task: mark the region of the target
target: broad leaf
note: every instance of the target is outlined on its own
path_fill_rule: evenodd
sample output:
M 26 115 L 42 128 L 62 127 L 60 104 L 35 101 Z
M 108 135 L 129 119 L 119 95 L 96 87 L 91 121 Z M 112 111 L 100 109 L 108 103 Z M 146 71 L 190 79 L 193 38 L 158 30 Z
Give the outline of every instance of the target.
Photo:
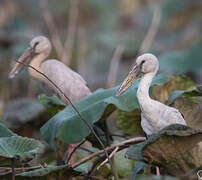
M 201 52 L 202 41 L 201 41 L 195 45 L 189 52 L 175 52 L 164 54 L 163 55 L 159 57 L 160 63 L 160 68 L 165 72 L 169 72 L 173 73 L 184 74 L 190 72 L 197 73 L 198 75 L 202 66 L 202 60 L 201 62 L 202 56 L 202 50 Z
M 96 91 L 91 95 L 83 99 L 75 104 L 75 105 L 78 110 L 87 121 L 92 124 L 96 122 L 112 112 L 117 108 L 126 111 L 131 111 L 138 107 L 139 105 L 137 100 L 136 93 L 138 86 L 138 81 L 135 81 L 131 87 L 124 94 L 119 97 L 115 96 L 119 86 L 110 89 L 104 90 L 105 89 L 100 89 Z M 41 128 L 41 132 L 44 139 L 52 148 L 57 148 L 54 142 L 54 138 L 58 138 L 63 141 L 67 143 L 77 143 L 90 134 L 90 130 L 86 124 L 82 121 L 78 115 L 71 106 L 67 106 L 65 109 L 57 114 L 52 118 Z M 169 79 L 164 75 L 160 75 L 161 78 L 157 77 L 156 79 L 157 83 L 164 83 Z M 153 83 L 155 85 L 155 79 Z
M 39 101 L 44 105 L 48 113 L 52 116 L 59 112 L 60 111 L 65 108 L 66 105 L 56 96 L 47 96 L 44 94 L 42 94 L 38 96 Z
M 9 137 L 17 134 L 14 133 L 10 130 L 4 125 L 1 123 L 0 124 L 0 137 Z
M 159 166 L 164 169 L 165 172 L 172 175 L 182 175 L 187 172 L 199 166 L 202 162 L 202 155 L 201 157 L 202 150 L 201 146 L 202 142 L 202 130 L 195 130 L 183 125 L 175 124 L 167 127 L 162 130 L 158 133 L 151 136 L 145 142 L 134 145 L 129 148 L 125 156 L 131 159 L 139 160 L 152 163 Z
M 131 180 L 135 180 L 138 172 L 139 172 L 147 166 L 147 164 L 141 161 L 138 161 L 136 166 L 134 170 L 133 171 Z
M 20 98 L 9 102 L 6 106 L 5 111 L 4 118 L 5 123 L 11 126 L 19 126 L 19 124 L 23 124 L 29 122 L 38 117 L 44 112 L 44 107 L 37 101 L 33 99 L 30 99 Z
M 160 86 L 154 86 L 152 90 L 152 97 L 156 100 L 161 101 L 159 102 L 165 103 L 168 99 L 171 93 L 176 90 L 191 90 L 195 88 L 195 83 L 188 77 L 181 75 L 174 75 L 176 76 L 171 76 L 170 81 Z
M 11 159 L 12 159 L 18 163 L 26 164 L 27 163 L 34 158 L 35 158 L 36 154 L 40 153 L 41 152 L 43 147 L 41 143 L 39 141 L 29 138 L 17 136 L 13 136 L 9 137 L 4 137 L 0 138 L 0 163 L 1 165 L 8 164 L 10 165 Z
M 141 112 L 140 108 L 139 108 L 129 112 L 121 110 L 118 110 L 118 114 L 117 125 L 126 133 L 130 135 L 139 136 L 137 135 L 141 136 L 144 135 L 144 132 L 141 126 Z
M 194 129 L 202 129 L 202 120 L 201 122 L 202 116 L 202 107 L 201 109 L 202 101 L 202 95 L 201 86 L 198 86 L 200 87 L 196 87 L 194 90 L 178 91 L 174 91 L 169 98 L 167 102 L 172 106 L 178 109 L 184 116 L 184 118 L 189 127 L 193 128 Z

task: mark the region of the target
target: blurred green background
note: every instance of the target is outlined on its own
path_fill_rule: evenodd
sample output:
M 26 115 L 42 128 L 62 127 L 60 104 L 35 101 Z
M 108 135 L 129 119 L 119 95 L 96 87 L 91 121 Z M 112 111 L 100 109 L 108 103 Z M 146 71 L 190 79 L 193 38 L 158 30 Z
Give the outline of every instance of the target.
M 107 88 L 113 87 L 121 82 L 128 72 L 138 55 L 143 52 L 151 52 L 158 56 L 160 61 L 160 72 L 166 72 L 169 74 L 185 74 L 192 78 L 199 85 L 202 81 L 202 43 L 201 39 L 202 27 L 202 1 L 198 0 L 191 1 L 187 0 L 180 1 L 176 0 L 79 0 L 59 0 L 61 1 L 47 0 L 40 1 L 32 0 L 1 0 L 0 3 L 0 76 L 0 116 L 6 113 L 8 114 L 9 109 L 20 109 L 19 105 L 11 102 L 18 98 L 36 98 L 41 93 L 49 93 L 48 88 L 35 80 L 31 80 L 26 69 L 19 76 L 12 80 L 8 79 L 8 74 L 16 60 L 25 49 L 32 38 L 38 35 L 43 35 L 48 37 L 53 44 L 53 49 L 49 58 L 62 60 L 64 63 L 83 76 L 92 91 L 100 87 Z M 35 104 L 32 109 L 41 112 L 43 108 Z M 23 109 L 30 102 L 21 102 Z M 33 116 L 37 116 L 35 111 Z

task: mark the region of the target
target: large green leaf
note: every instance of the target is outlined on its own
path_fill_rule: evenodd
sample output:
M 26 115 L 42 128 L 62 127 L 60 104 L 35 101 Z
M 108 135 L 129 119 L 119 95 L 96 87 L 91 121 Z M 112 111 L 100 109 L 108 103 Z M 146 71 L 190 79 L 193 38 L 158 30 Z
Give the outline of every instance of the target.
M 130 135 L 139 136 L 144 135 L 144 132 L 141 126 L 141 112 L 140 108 L 138 108 L 130 112 L 125 111 L 121 110 L 118 110 L 118 112 L 117 125 L 126 133 Z
M 169 72 L 173 73 L 184 74 L 190 72 L 197 73 L 198 75 L 202 66 L 202 60 L 201 62 L 202 56 L 202 51 L 201 49 L 202 45 L 202 41 L 201 41 L 195 45 L 190 51 L 186 52 L 175 52 L 164 54 L 159 57 L 160 63 L 160 69 L 164 71 L 165 72 Z
M 55 115 L 55 114 L 63 109 L 65 108 L 63 107 L 67 106 L 56 96 L 47 96 L 44 94 L 42 94 L 38 96 L 39 101 L 45 106 L 46 110 L 51 116 Z
M 178 91 L 174 91 L 170 96 L 167 102 L 167 103 L 176 108 L 184 115 L 184 118 L 189 127 L 196 129 L 202 129 L 202 120 L 201 122 L 202 116 L 202 93 L 201 86 L 199 86 L 192 90 Z
M 104 116 L 108 115 L 115 110 L 115 107 L 122 110 L 127 111 L 131 111 L 138 107 L 139 105 L 137 100 L 136 93 L 138 86 L 138 81 L 135 81 L 131 87 L 122 95 L 118 97 L 115 95 L 118 89 L 118 85 L 117 87 L 105 90 L 104 89 L 100 89 L 96 91 L 91 95 L 74 104 L 82 115 L 88 122 L 92 124 L 98 121 Z M 90 134 L 90 131 L 86 124 L 80 119 L 78 115 L 71 106 L 67 106 L 65 109 L 57 114 L 52 118 L 41 128 L 41 132 L 44 139 L 52 148 L 56 148 L 54 138 L 58 138 L 63 141 L 67 143 L 75 143 L 80 141 L 84 138 Z M 160 84 L 164 83 L 168 81 L 168 77 L 164 74 L 156 77 L 156 80 L 153 81 L 153 84 Z
M 18 163 L 26 164 L 36 156 L 36 154 L 40 153 L 42 150 L 43 146 L 39 141 L 29 138 L 18 136 L 13 136 L 9 137 L 4 137 L 0 138 L 0 164 L 9 164 L 9 166 L 12 159 Z
M 145 142 L 130 146 L 126 154 L 126 157 L 136 160 L 141 160 L 152 163 L 159 166 L 164 169 L 165 172 L 172 175 L 182 175 L 187 172 L 197 167 L 202 164 L 202 155 L 201 157 L 202 149 L 201 145 L 202 143 L 202 130 L 195 130 L 183 125 L 175 124 L 167 127 L 162 130 L 158 133 L 151 136 Z
M 5 119 L 4 122 L 10 126 L 19 126 L 19 124 L 23 124 L 29 122 L 38 117 L 44 112 L 44 108 L 39 102 L 34 99 L 19 98 L 12 101 L 7 104 L 5 109 L 4 118 Z
M 170 103 L 174 102 L 175 99 L 183 95 L 188 98 L 192 99 L 192 100 L 197 102 L 198 104 L 202 104 L 202 99 L 201 101 L 202 93 L 202 86 L 199 86 L 197 87 L 192 90 L 181 90 L 173 91 L 167 101 L 167 104 L 172 104 Z
M 9 137 L 15 135 L 15 133 L 14 133 L 10 130 L 4 125 L 1 123 L 0 124 L 0 137 Z

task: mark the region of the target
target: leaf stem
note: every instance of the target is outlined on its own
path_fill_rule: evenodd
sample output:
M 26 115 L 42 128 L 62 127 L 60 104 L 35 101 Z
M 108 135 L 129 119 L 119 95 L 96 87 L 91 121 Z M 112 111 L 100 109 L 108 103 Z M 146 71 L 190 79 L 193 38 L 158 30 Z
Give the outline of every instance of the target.
M 12 176 L 12 180 L 15 180 L 15 173 L 14 162 L 14 158 L 11 159 L 11 164 Z

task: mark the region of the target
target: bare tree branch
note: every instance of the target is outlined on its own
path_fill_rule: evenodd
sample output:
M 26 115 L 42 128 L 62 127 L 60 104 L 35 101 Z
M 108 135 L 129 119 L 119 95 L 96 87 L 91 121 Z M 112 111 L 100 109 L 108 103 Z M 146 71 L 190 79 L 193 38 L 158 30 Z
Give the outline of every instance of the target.
M 75 168 L 84 163 L 96 157 L 101 154 L 102 154 L 106 151 L 108 152 L 112 151 L 117 147 L 119 147 L 118 151 L 119 151 L 132 144 L 135 144 L 146 140 L 146 138 L 144 137 L 137 137 L 130 139 L 122 142 L 118 144 L 111 146 L 99 151 L 92 154 L 84 158 L 77 162 L 72 165 L 72 168 Z

